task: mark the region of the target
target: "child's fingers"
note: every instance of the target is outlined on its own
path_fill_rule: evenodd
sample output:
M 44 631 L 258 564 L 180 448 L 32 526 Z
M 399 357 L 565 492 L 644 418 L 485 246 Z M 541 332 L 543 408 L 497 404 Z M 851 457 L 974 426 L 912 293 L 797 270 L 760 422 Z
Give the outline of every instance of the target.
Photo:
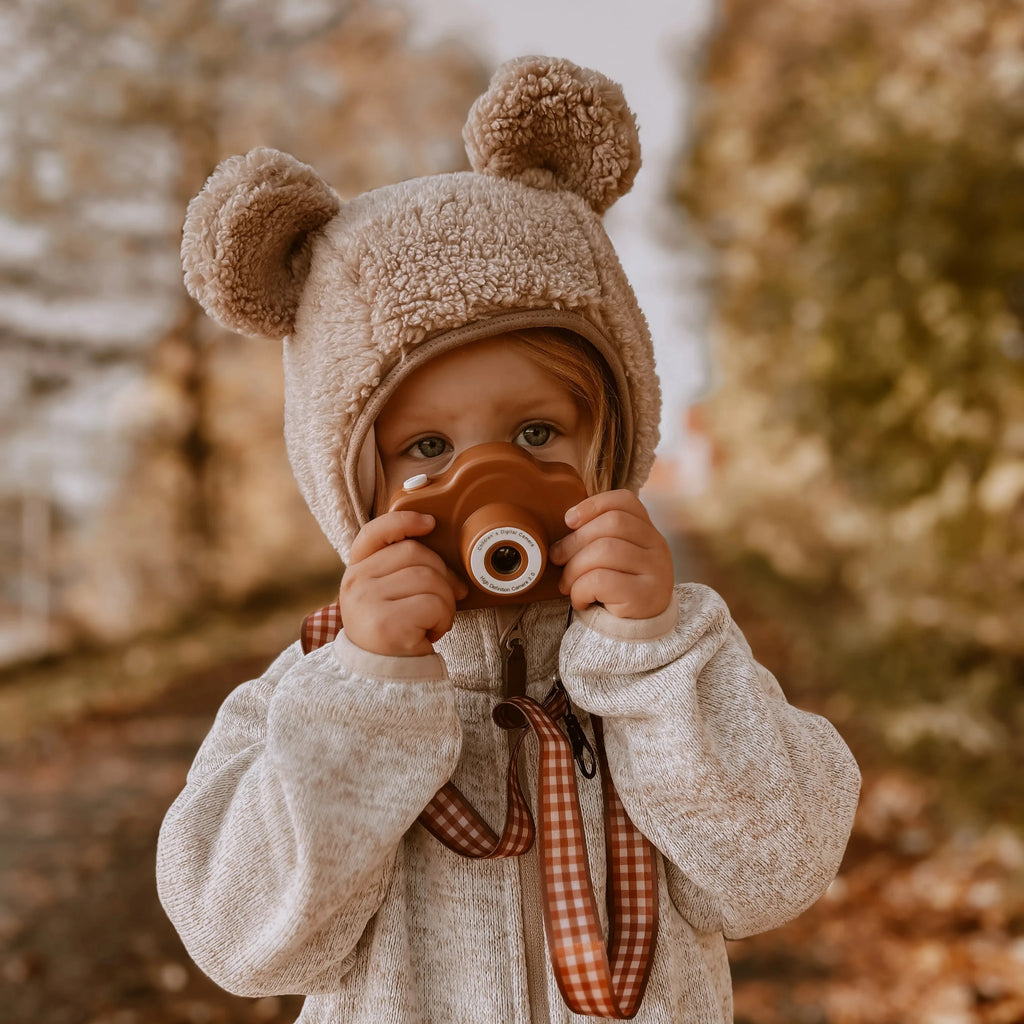
M 426 593 L 422 592 L 404 596 L 387 604 L 388 613 L 377 625 L 371 640 L 373 647 L 368 648 L 395 655 L 419 655 L 432 653 L 431 644 L 445 634 L 451 627 L 454 620 L 455 609 L 454 602 L 447 600 L 443 594 L 432 592 Z
M 428 565 L 443 575 L 448 568 L 437 553 L 414 538 L 404 538 L 374 551 L 358 562 L 351 562 L 344 575 L 355 573 L 371 578 L 383 578 L 407 566 L 416 565 Z
M 449 630 L 453 622 L 458 598 L 464 595 L 466 588 L 436 554 L 414 540 L 406 540 L 379 551 L 363 562 L 350 567 L 343 578 L 340 599 L 347 636 L 359 647 L 384 654 L 406 655 L 429 653 L 431 645 L 424 638 L 439 637 Z M 384 564 L 393 562 L 385 571 L 378 575 Z
M 468 594 L 468 586 L 444 564 L 438 556 L 437 563 L 408 565 L 389 575 L 379 583 L 378 593 L 383 600 L 395 602 L 419 596 L 438 596 L 446 605 L 449 628 L 456 609 L 456 602 Z
M 571 603 L 575 610 L 580 611 L 598 603 L 617 617 L 631 619 L 641 619 L 650 618 L 664 611 L 671 600 L 671 587 L 660 586 L 649 575 L 625 573 L 602 567 L 589 571 L 576 579 L 569 591 Z
M 601 513 L 551 546 L 549 555 L 554 564 L 566 564 L 583 549 L 605 537 L 612 537 L 624 540 L 640 548 L 653 548 L 659 546 L 662 538 L 647 518 L 641 518 L 632 512 L 619 509 L 611 509 Z
M 405 629 L 411 624 L 426 635 L 439 629 L 444 633 L 451 627 L 456 609 L 456 601 L 450 586 L 444 580 L 442 585 L 431 588 L 414 586 L 395 598 L 392 603 L 394 610 L 394 618 L 396 626 Z
M 576 611 L 581 611 L 595 604 L 606 603 L 601 599 L 611 593 L 621 593 L 621 574 L 613 570 L 602 568 L 597 568 L 576 579 L 568 592 L 572 606 Z M 613 602 L 607 602 L 606 607 L 613 610 L 610 606 Z
M 561 575 L 559 587 L 563 593 L 568 593 L 579 578 L 596 569 L 606 569 L 629 575 L 639 575 L 648 571 L 652 560 L 649 552 L 634 544 L 616 537 L 602 537 L 589 544 L 577 553 L 566 564 Z
M 339 598 L 346 634 L 353 643 L 365 650 L 382 654 L 404 656 L 430 653 L 433 640 L 442 637 L 453 625 L 457 602 L 469 590 L 439 555 L 419 540 L 433 529 L 435 521 L 432 516 L 415 511 L 388 512 L 366 524 L 358 534 L 340 587 Z
M 461 600 L 467 596 L 469 592 L 469 588 L 465 580 L 446 566 L 448 582 L 452 589 L 457 600 Z
M 413 566 L 393 575 L 388 581 L 391 591 L 390 597 L 384 597 L 387 609 L 386 626 L 397 636 L 425 636 L 431 643 L 445 634 L 452 626 L 456 612 L 456 603 L 459 596 L 447 572 L 442 574 L 424 566 Z
M 383 514 L 365 524 L 357 535 L 352 547 L 349 564 L 354 564 L 387 547 L 408 538 L 423 537 L 431 532 L 435 523 L 433 516 L 413 511 L 392 511 Z
M 565 565 L 559 583 L 561 592 L 569 594 L 574 608 L 580 610 L 596 603 L 622 618 L 647 618 L 664 611 L 671 599 L 673 579 L 671 552 L 664 538 L 653 524 L 638 497 L 630 491 L 620 490 L 592 496 L 567 513 L 566 524 L 578 524 L 571 533 L 553 545 L 549 553 L 553 563 Z
M 439 566 L 425 561 L 400 566 L 394 570 L 368 581 L 377 599 L 383 601 L 394 601 L 422 594 L 438 594 L 443 596 L 454 604 L 454 591 L 443 563 Z
M 346 575 L 374 580 L 384 579 L 408 567 L 420 565 L 428 567 L 438 574 L 459 599 L 467 595 L 468 588 L 464 580 L 448 567 L 439 554 L 413 538 L 405 538 L 375 551 L 358 563 L 352 563 Z
M 576 530 L 603 513 L 618 510 L 630 513 L 649 522 L 649 515 L 637 495 L 626 489 L 603 492 L 590 496 L 568 510 L 565 516 L 566 525 L 571 529 Z

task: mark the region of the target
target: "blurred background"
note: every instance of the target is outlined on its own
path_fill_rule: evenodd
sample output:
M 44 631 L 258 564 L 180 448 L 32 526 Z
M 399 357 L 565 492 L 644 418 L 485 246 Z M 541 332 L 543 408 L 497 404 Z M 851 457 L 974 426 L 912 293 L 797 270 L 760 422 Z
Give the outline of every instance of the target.
M 177 253 L 184 208 L 219 160 L 261 144 L 281 148 L 314 165 L 343 197 L 414 175 L 464 168 L 461 125 L 497 62 L 532 51 L 568 57 L 620 80 L 640 123 L 645 169 L 606 221 L 652 325 L 667 399 L 659 461 L 645 496 L 674 545 L 677 576 L 715 585 L 793 702 L 830 716 L 850 742 L 866 773 L 862 804 L 843 871 L 820 904 L 789 926 L 730 946 L 740 1024 L 1021 1024 L 1024 1020 L 1024 273 L 1024 9 L 1017 0 L 701 0 L 487 5 L 455 0 L 13 0 L 0 10 L 0 1017 L 18 1024 L 206 1024 L 293 1021 L 300 1003 L 292 997 L 245 1000 L 222 994 L 192 966 L 156 902 L 152 865 L 156 831 L 222 698 L 295 638 L 303 615 L 332 600 L 341 567 L 297 494 L 283 451 L 280 346 L 223 333 L 184 294 Z

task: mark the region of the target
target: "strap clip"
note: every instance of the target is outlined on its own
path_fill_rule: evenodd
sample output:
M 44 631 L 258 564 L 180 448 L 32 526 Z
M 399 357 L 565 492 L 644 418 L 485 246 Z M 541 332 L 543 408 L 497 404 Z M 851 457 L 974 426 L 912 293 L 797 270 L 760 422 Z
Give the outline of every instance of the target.
M 571 746 L 574 760 L 584 778 L 590 779 L 595 777 L 598 765 L 596 755 L 579 721 L 573 711 L 571 702 L 557 670 L 553 678 L 553 686 L 544 703 L 556 694 L 560 694 L 564 701 L 565 709 L 562 717 L 564 721 L 567 735 Z

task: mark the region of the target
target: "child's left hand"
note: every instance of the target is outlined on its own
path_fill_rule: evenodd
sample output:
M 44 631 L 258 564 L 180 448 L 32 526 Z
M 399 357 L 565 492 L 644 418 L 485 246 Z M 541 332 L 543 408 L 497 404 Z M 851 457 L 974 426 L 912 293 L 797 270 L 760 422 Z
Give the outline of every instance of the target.
M 573 609 L 582 610 L 597 601 L 618 618 L 635 619 L 651 618 L 665 611 L 672 599 L 674 577 L 670 547 L 652 522 L 645 508 L 634 493 L 624 489 L 595 494 L 566 512 L 566 524 L 574 531 L 550 547 L 549 556 L 553 563 L 564 565 L 559 590 L 570 595 Z

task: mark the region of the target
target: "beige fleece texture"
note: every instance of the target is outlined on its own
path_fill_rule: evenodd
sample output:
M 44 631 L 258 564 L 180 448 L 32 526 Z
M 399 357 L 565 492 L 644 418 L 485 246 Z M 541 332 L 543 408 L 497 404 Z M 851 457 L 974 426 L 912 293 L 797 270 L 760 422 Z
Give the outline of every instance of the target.
M 362 411 L 384 383 L 389 390 L 416 365 L 417 348 L 470 326 L 479 335 L 521 326 L 569 325 L 597 346 L 621 384 L 634 433 L 615 484 L 638 489 L 650 471 L 658 436 L 660 392 L 647 325 L 601 222 L 600 213 L 630 188 L 641 159 L 635 124 L 618 84 L 566 61 L 532 56 L 502 66 L 471 112 L 464 132 L 474 171 L 424 177 L 381 188 L 344 202 L 307 165 L 274 150 L 262 149 L 221 163 L 188 210 L 182 246 L 186 285 L 211 316 L 234 331 L 285 339 L 286 439 L 295 476 L 319 524 L 344 559 L 366 515 L 366 495 L 359 493 L 357 465 L 371 423 Z

